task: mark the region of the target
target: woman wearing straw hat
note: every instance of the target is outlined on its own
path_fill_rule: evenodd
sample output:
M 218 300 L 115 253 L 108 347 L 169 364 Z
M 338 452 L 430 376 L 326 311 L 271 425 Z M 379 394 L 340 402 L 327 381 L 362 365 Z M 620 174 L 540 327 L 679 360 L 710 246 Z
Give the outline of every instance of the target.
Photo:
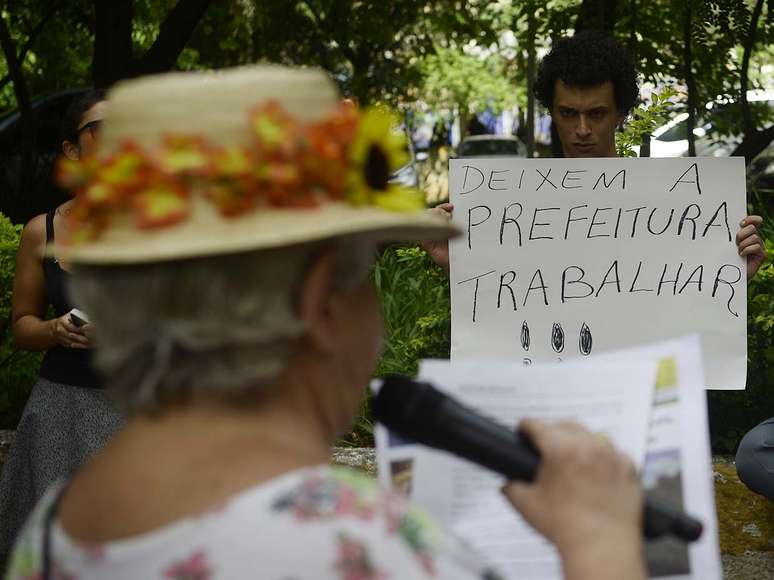
M 381 349 L 382 320 L 368 276 L 376 244 L 388 240 L 445 238 L 452 233 L 448 223 L 422 211 L 421 195 L 386 183 L 402 149 L 386 112 L 337 108 L 337 91 L 325 75 L 312 71 L 260 66 L 214 74 L 174 74 L 123 83 L 111 95 L 97 161 L 65 172 L 65 182 L 78 190 L 73 239 L 59 248 L 76 267 L 74 291 L 98 329 L 98 362 L 116 399 L 129 414 L 127 426 L 67 483 L 53 487 L 40 503 L 16 545 L 9 578 L 268 578 L 406 579 L 491 577 L 475 556 L 457 546 L 414 507 L 378 489 L 371 480 L 328 466 L 330 445 L 351 423 Z M 526 422 L 525 427 L 546 459 L 535 485 L 510 484 L 504 491 L 532 524 L 558 546 L 568 578 L 644 578 L 640 533 L 641 495 L 631 464 L 577 426 Z

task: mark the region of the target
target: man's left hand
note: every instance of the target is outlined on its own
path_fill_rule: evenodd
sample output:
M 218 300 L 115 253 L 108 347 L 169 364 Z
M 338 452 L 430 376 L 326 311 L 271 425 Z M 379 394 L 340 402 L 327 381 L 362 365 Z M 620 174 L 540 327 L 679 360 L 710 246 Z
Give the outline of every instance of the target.
M 745 257 L 747 265 L 747 280 L 752 279 L 766 258 L 766 254 L 764 242 L 758 232 L 758 227 L 762 224 L 763 220 L 762 216 L 753 215 L 745 217 L 740 223 L 741 228 L 738 232 L 736 238 L 736 242 L 740 256 Z

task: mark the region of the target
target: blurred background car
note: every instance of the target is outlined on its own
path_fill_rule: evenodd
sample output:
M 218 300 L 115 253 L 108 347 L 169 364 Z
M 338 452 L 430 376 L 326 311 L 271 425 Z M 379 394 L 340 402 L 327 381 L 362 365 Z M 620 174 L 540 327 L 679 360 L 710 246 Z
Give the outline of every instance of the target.
M 736 134 L 721 130 L 722 118 L 729 108 L 739 106 L 736 102 L 728 100 L 718 100 L 708 103 L 705 110 L 697 112 L 696 125 L 694 129 L 696 155 L 721 157 L 730 155 L 742 139 L 742 135 Z M 687 122 L 689 113 L 681 113 L 654 131 L 651 136 L 650 157 L 679 157 L 688 155 Z M 753 106 L 774 108 L 774 90 L 750 90 L 747 95 L 748 100 Z
M 518 157 L 526 157 L 526 148 L 518 138 L 512 136 L 492 135 L 477 135 L 464 138 L 460 143 L 457 149 L 457 157 L 478 157 L 482 156 L 491 157 L 511 156 Z
M 411 139 L 406 139 L 406 145 L 405 152 L 409 161 L 390 175 L 389 181 L 395 183 L 412 188 L 419 188 L 419 176 L 417 168 L 417 163 L 421 160 L 417 154 Z M 425 153 L 423 158 L 427 158 Z

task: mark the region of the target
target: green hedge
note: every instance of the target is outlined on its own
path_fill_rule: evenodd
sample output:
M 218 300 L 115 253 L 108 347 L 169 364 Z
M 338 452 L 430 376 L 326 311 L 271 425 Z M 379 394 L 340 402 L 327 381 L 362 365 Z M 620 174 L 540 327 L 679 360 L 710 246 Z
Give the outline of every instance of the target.
M 774 415 L 774 266 L 768 261 L 748 285 L 748 378 L 746 391 L 710 391 L 708 395 L 710 426 L 713 450 L 717 453 L 733 453 L 743 435 L 750 429 L 763 420 Z M 767 254 L 772 257 L 774 250 L 774 234 L 768 221 L 763 233 L 766 238 Z
M 0 212 L 0 429 L 13 429 L 17 424 L 31 388 L 36 379 L 38 369 L 42 355 L 38 353 L 29 353 L 17 350 L 13 342 L 10 321 L 11 298 L 15 265 L 15 257 L 22 229 L 21 225 L 15 225 Z
M 375 374 L 379 377 L 393 373 L 412 375 L 416 373 L 419 360 L 426 358 L 448 358 L 450 342 L 450 310 L 448 277 L 430 259 L 426 252 L 417 247 L 392 246 L 384 250 L 374 268 L 373 281 L 380 299 L 385 326 L 385 340 L 384 351 Z M 373 421 L 370 409 L 370 392 L 365 401 L 351 433 L 340 441 L 338 445 L 353 446 L 373 446 Z

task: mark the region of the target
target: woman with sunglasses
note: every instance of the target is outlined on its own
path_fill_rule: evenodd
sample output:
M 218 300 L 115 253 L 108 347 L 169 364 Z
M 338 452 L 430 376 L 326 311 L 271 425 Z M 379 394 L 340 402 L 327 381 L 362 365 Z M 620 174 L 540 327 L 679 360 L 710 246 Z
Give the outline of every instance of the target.
M 120 417 L 105 397 L 101 380 L 91 366 L 92 344 L 91 329 L 86 316 L 76 317 L 71 312 L 74 306 L 68 295 L 69 277 L 67 267 L 48 251 L 55 239 L 66 232 L 66 219 L 73 200 L 68 201 L 47 213 L 36 216 L 25 226 L 17 254 L 12 307 L 13 336 L 19 348 L 31 351 L 46 351 L 38 376 L 17 429 L 15 442 L 11 449 L 0 480 L 0 563 L 6 559 L 16 535 L 32 507 L 51 483 L 71 472 L 106 441 L 119 426 Z M 104 93 L 92 90 L 72 104 L 66 113 L 62 123 L 62 155 L 76 163 L 94 149 L 103 115 Z

